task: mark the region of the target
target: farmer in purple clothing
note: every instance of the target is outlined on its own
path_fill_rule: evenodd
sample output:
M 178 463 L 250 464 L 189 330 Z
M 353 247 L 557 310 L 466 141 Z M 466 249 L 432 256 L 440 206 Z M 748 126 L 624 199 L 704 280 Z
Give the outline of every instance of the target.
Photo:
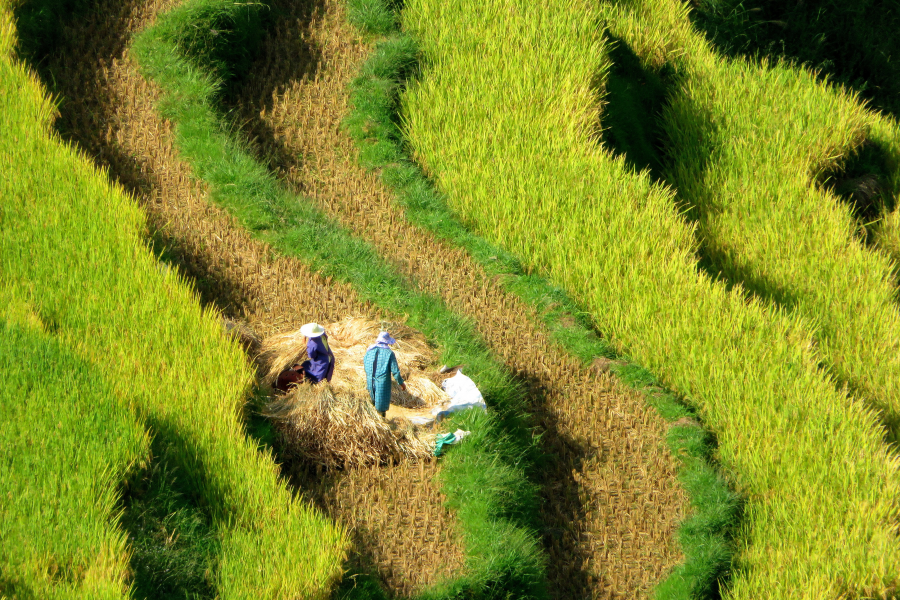
M 300 333 L 308 338 L 307 347 L 308 360 L 302 363 L 302 367 L 308 380 L 312 383 L 317 383 L 322 380 L 331 381 L 335 365 L 335 357 L 328 344 L 328 337 L 323 327 L 316 323 L 308 323 L 301 327 Z

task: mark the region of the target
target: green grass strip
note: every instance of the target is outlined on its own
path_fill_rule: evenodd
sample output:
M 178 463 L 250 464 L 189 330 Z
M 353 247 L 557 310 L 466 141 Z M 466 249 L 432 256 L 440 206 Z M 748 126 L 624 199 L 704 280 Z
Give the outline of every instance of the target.
M 91 365 L 101 374 L 95 383 L 100 401 L 101 380 L 107 382 L 117 400 L 153 431 L 154 439 L 168 444 L 167 459 L 183 473 L 182 482 L 210 518 L 221 547 L 209 571 L 221 598 L 324 598 L 340 574 L 348 541 L 345 532 L 308 505 L 297 501 L 279 478 L 277 465 L 244 435 L 243 406 L 252 377 L 248 361 L 238 345 L 224 336 L 219 315 L 203 309 L 190 285 L 159 264 L 147 247 L 145 217 L 135 200 L 110 183 L 107 174 L 50 132 L 54 109 L 38 81 L 13 60 L 14 28 L 7 4 L 0 8 L 0 114 L 0 159 L 16 176 L 0 178 L 0 272 L 6 293 L 28 305 L 60 345 Z M 70 576 L 103 578 L 107 574 L 83 571 Z M 111 578 L 121 557 L 108 556 Z M 58 377 L 55 365 L 42 364 L 49 377 Z
M 887 596 L 897 590 L 900 549 L 896 535 L 899 484 L 896 460 L 887 453 L 877 415 L 839 389 L 817 364 L 822 357 L 811 344 L 809 323 L 713 282 L 697 268 L 695 232 L 679 212 L 672 190 L 654 184 L 647 173 L 637 173 L 598 144 L 596 121 L 609 62 L 598 20 L 612 11 L 626 12 L 638 3 L 554 2 L 535 4 L 477 0 L 407 0 L 403 13 L 403 26 L 417 39 L 424 57 L 422 73 L 401 98 L 404 128 L 415 154 L 458 215 L 487 238 L 519 256 L 527 268 L 541 271 L 588 310 L 599 331 L 688 400 L 718 439 L 718 462 L 746 499 L 731 579 L 725 593 L 734 598 L 835 598 L 851 595 Z M 638 57 L 665 53 L 668 28 L 659 27 L 631 46 Z M 668 14 L 685 10 L 680 3 L 660 1 L 660 14 L 647 12 L 650 21 L 662 24 Z M 620 22 L 619 37 L 631 39 L 643 30 L 637 16 Z
M 526 477 L 534 444 L 524 416 L 524 388 L 491 356 L 470 322 L 449 311 L 438 299 L 415 292 L 415 284 L 400 275 L 380 257 L 370 244 L 358 239 L 325 217 L 311 201 L 294 196 L 281 186 L 263 164 L 258 163 L 217 112 L 215 101 L 220 79 L 229 69 L 195 54 L 183 53 L 191 45 L 183 42 L 184 32 L 203 31 L 211 15 L 251 9 L 229 1 L 199 1 L 188 3 L 162 16 L 157 26 L 138 35 L 132 48 L 145 74 L 159 83 L 165 92 L 160 111 L 175 124 L 176 144 L 196 175 L 210 185 L 212 200 L 238 218 L 244 227 L 284 255 L 299 257 L 321 273 L 352 284 L 361 297 L 392 313 L 409 317 L 407 322 L 441 345 L 444 362 L 469 364 L 467 371 L 477 382 L 492 410 L 486 414 L 471 410 L 453 419 L 449 426 L 472 430 L 472 435 L 445 458 L 441 476 L 450 507 L 455 509 L 462 525 L 467 562 L 466 575 L 422 594 L 423 598 L 539 598 L 545 595 L 543 557 L 533 529 L 537 493 Z M 228 40 L 229 33 L 220 26 L 219 35 Z
M 560 289 L 541 276 L 526 273 L 516 258 L 470 230 L 453 215 L 445 200 L 420 169 L 410 158 L 399 125 L 399 100 L 407 78 L 417 70 L 418 55 L 415 41 L 399 32 L 398 26 L 387 39 L 381 40 L 352 85 L 351 104 L 354 108 L 347 120 L 348 130 L 357 142 L 364 165 L 371 169 L 380 169 L 381 177 L 393 190 L 411 222 L 466 250 L 488 273 L 504 275 L 502 282 L 505 288 L 536 308 L 554 337 L 564 349 L 587 364 L 600 356 L 622 361 L 611 368 L 624 382 L 644 394 L 646 400 L 669 422 L 687 418 L 698 421 L 695 413 L 669 391 L 648 371 L 616 353 L 611 345 L 597 335 L 585 313 Z M 738 519 L 740 500 L 713 466 L 714 441 L 700 426 L 692 424 L 671 427 L 667 440 L 670 450 L 682 462 L 679 477 L 689 496 L 693 512 L 680 526 L 678 536 L 685 558 L 656 589 L 656 597 L 662 599 L 713 597 L 720 582 L 727 579 L 733 552 L 729 539 Z M 356 16 L 355 23 L 370 34 L 384 33 L 381 12 L 368 9 L 379 17 L 372 23 L 366 20 L 367 13 L 358 9 L 359 0 L 350 0 L 350 14 Z

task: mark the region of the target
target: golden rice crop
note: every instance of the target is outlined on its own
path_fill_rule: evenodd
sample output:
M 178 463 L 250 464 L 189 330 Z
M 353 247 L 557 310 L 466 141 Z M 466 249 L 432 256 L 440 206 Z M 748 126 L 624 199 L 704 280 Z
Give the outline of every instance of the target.
M 4 118 L 0 135 L 3 163 L 16 165 L 16 177 L 0 180 L 4 200 L 1 256 L 4 281 L 33 304 L 35 312 L 47 320 L 60 343 L 94 365 L 111 384 L 118 401 L 152 423 L 157 435 L 168 436 L 176 459 L 209 509 L 222 541 L 215 578 L 220 596 L 325 597 L 340 574 L 347 543 L 346 531 L 294 498 L 278 478 L 276 464 L 245 437 L 241 414 L 252 373 L 239 347 L 223 336 L 218 315 L 201 307 L 194 292 L 179 276 L 161 267 L 145 246 L 145 221 L 136 203 L 82 155 L 50 134 L 51 104 L 36 80 L 11 61 L 9 6 L 4 4 L 3 50 L 0 65 L 4 93 L 0 98 Z M 110 557 L 109 565 L 115 570 L 117 559 Z M 113 9 L 128 11 L 117 2 Z
M 815 322 L 814 334 L 820 352 L 836 378 L 881 411 L 893 438 L 900 432 L 900 314 L 894 301 L 895 289 L 891 264 L 883 253 L 869 250 L 855 235 L 858 228 L 851 206 L 814 184 L 820 173 L 837 165 L 868 137 L 874 117 L 853 95 L 818 82 L 812 73 L 786 64 L 760 64 L 717 58 L 696 33 L 687 33 L 686 14 L 675 12 L 670 19 L 648 18 L 637 23 L 643 30 L 678 31 L 679 45 L 667 55 L 681 76 L 662 117 L 671 163 L 667 178 L 678 190 L 678 200 L 690 205 L 698 218 L 697 232 L 701 245 L 725 278 L 742 283 L 751 291 L 779 302 Z M 671 9 L 668 2 L 647 3 L 652 15 Z M 647 54 L 646 61 L 659 61 L 658 55 Z M 629 41 L 627 28 L 622 28 L 623 42 Z M 616 34 L 618 19 L 609 21 Z
M 599 98 L 591 84 L 609 68 L 596 20 L 617 17 L 613 5 L 570 2 L 517 3 L 417 0 L 406 3 L 405 24 L 419 38 L 428 66 L 403 99 L 408 135 L 417 154 L 461 215 L 492 240 L 499 242 L 566 288 L 589 309 L 597 325 L 632 356 L 690 399 L 718 438 L 721 462 L 748 498 L 729 598 L 837 598 L 849 590 L 862 595 L 886 595 L 896 586 L 900 549 L 895 533 L 898 488 L 897 461 L 886 453 L 877 416 L 822 374 L 806 320 L 767 307 L 711 281 L 696 269 L 694 232 L 678 212 L 672 191 L 654 185 L 646 174 L 637 174 L 597 144 L 595 121 Z M 691 49 L 670 41 L 674 27 L 652 29 L 644 38 L 642 22 L 635 16 L 617 20 L 617 30 L 640 56 L 663 59 Z M 634 2 L 635 13 L 665 21 L 662 14 Z

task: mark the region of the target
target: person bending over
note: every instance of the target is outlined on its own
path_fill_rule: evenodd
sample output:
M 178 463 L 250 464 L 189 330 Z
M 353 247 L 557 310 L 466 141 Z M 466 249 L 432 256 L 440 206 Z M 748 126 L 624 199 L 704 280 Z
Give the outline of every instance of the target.
M 274 389 L 282 393 L 287 393 L 293 387 L 303 383 L 305 374 L 301 364 L 295 364 L 288 368 L 283 370 L 278 376 L 272 385 Z
M 335 359 L 328 342 L 328 337 L 323 327 L 316 323 L 308 323 L 301 327 L 300 333 L 308 338 L 307 347 L 308 360 L 303 362 L 302 366 L 307 380 L 314 384 L 324 380 L 331 382 L 335 366 Z

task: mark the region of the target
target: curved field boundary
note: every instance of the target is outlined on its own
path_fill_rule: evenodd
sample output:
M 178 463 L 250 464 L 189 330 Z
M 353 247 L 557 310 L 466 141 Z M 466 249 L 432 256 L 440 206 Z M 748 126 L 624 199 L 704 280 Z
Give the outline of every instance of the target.
M 172 145 L 171 123 L 160 118 L 155 108 L 162 92 L 141 76 L 135 63 L 126 55 L 126 43 L 155 19 L 161 4 L 108 0 L 92 13 L 60 27 L 59 48 L 41 60 L 48 72 L 43 74 L 45 81 L 55 83 L 57 93 L 65 99 L 55 126 L 79 145 L 138 198 L 147 214 L 156 246 L 190 276 L 205 302 L 219 307 L 227 317 L 245 322 L 262 336 L 298 329 L 305 321 L 333 322 L 352 314 L 377 319 L 390 318 L 359 299 L 350 286 L 319 275 L 297 260 L 274 256 L 271 248 L 252 238 L 230 215 L 208 202 L 206 186 L 197 182 Z M 437 461 L 419 466 L 402 465 L 366 468 L 346 473 L 344 478 L 310 479 L 292 464 L 281 466 L 290 474 L 294 488 L 351 532 L 351 552 L 344 569 L 376 574 L 394 595 L 409 595 L 462 569 L 464 561 L 455 515 L 447 509 L 435 477 L 443 462 Z M 151 586 L 160 577 L 168 583 L 171 572 L 155 571 L 135 555 L 131 568 L 149 573 Z M 402 515 L 363 509 L 377 502 L 395 507 Z M 344 583 L 362 583 L 360 577 L 345 577 Z M 417 493 L 410 493 L 409 483 L 416 482 Z M 205 578 L 202 565 L 194 577 Z
M 3 297 L 4 307 L 0 322 L 0 360 L 4 366 L 0 389 L 0 454 L 4 465 L 0 479 L 0 598 L 87 599 L 127 599 L 128 541 L 118 522 L 117 489 L 136 462 L 147 460 L 149 445 L 146 432 L 129 409 L 116 400 L 99 369 L 75 356 L 50 335 L 41 331 L 41 320 L 13 297 Z
M 882 222 L 877 225 L 874 238 L 877 246 L 886 252 L 892 260 L 895 272 L 895 284 L 900 280 L 896 276 L 896 271 L 900 261 L 900 124 L 894 119 L 879 115 L 872 119 L 871 128 L 869 135 L 870 139 L 887 150 L 888 158 L 888 168 L 891 178 L 888 183 L 889 191 L 893 196 L 894 210 L 885 216 Z
M 3 151 L 18 167 L 15 178 L 4 178 L 0 188 L 4 200 L 0 256 L 5 283 L 28 302 L 61 344 L 102 371 L 119 401 L 136 412 L 173 447 L 172 455 L 212 515 L 222 540 L 215 580 L 221 597 L 250 597 L 261 593 L 269 597 L 323 597 L 339 574 L 347 535 L 308 506 L 297 502 L 277 479 L 275 463 L 245 438 L 240 417 L 251 374 L 239 346 L 223 338 L 217 315 L 201 310 L 195 295 L 181 279 L 162 269 L 144 245 L 145 220 L 137 205 L 86 159 L 48 133 L 53 111 L 40 86 L 19 67 L 15 92 L 3 95 L 4 126 Z M 297 547 L 297 539 L 315 540 L 305 548 Z
M 419 82 L 408 89 L 403 101 L 405 122 L 414 150 L 453 207 L 481 232 L 539 269 L 588 307 L 597 326 L 667 384 L 685 395 L 719 439 L 719 460 L 747 499 L 729 598 L 835 598 L 849 593 L 885 596 L 896 588 L 900 549 L 896 538 L 898 461 L 887 454 L 877 416 L 841 391 L 819 371 L 805 322 L 778 313 L 712 282 L 696 268 L 694 233 L 678 213 L 671 192 L 652 185 L 647 174 L 636 174 L 597 145 L 594 127 L 598 100 L 590 85 L 608 69 L 595 23 L 601 15 L 597 6 L 562 2 L 540 7 L 487 2 L 415 0 L 406 4 L 403 22 L 420 42 L 427 62 Z M 622 25 L 632 36 L 641 29 L 634 22 Z M 512 47 L 521 57 L 513 64 L 505 54 Z
M 705 253 L 724 278 L 815 322 L 814 338 L 834 377 L 882 413 L 892 441 L 896 441 L 900 425 L 900 313 L 896 304 L 892 265 L 884 253 L 867 249 L 856 236 L 858 225 L 851 206 L 814 184 L 822 172 L 831 168 L 868 138 L 873 116 L 855 97 L 818 81 L 814 74 L 787 64 L 755 65 L 745 60 L 729 60 L 715 55 L 700 34 L 691 30 L 686 8 L 679 13 L 668 2 L 646 4 L 648 15 L 664 12 L 665 18 L 651 17 L 637 22 L 642 29 L 670 34 L 677 84 L 661 119 L 670 163 L 666 177 L 697 222 L 697 235 Z M 609 22 L 614 34 L 619 33 L 618 19 L 612 15 Z M 642 55 L 658 69 L 657 56 Z M 621 39 L 628 41 L 628 31 L 623 27 Z
M 446 458 L 442 474 L 448 501 L 460 517 L 468 560 L 464 576 L 422 593 L 425 598 L 464 594 L 479 596 L 539 597 L 544 595 L 543 562 L 529 526 L 534 505 L 533 486 L 523 477 L 531 442 L 523 418 L 520 386 L 491 357 L 468 324 L 428 296 L 409 292 L 409 283 L 381 260 L 371 247 L 332 224 L 309 204 L 283 191 L 264 167 L 255 161 L 225 128 L 211 105 L 217 83 L 196 62 L 190 63 L 177 48 L 210 47 L 207 41 L 183 35 L 209 36 L 210 24 L 253 18 L 254 7 L 225 1 L 209 2 L 191 2 L 166 14 L 157 25 L 137 36 L 133 48 L 144 70 L 166 90 L 161 110 L 175 123 L 175 141 L 198 175 L 210 184 L 212 199 L 235 215 L 242 225 L 284 254 L 301 256 L 321 271 L 353 284 L 360 294 L 394 313 L 406 315 L 430 337 L 443 343 L 445 361 L 467 363 L 494 411 L 486 414 L 469 411 L 452 420 L 450 426 L 461 426 L 473 432 L 470 438 Z
M 561 598 L 619 594 L 629 596 L 648 594 L 668 569 L 680 561 L 673 532 L 684 511 L 684 496 L 675 481 L 675 463 L 663 446 L 665 425 L 638 395 L 617 386 L 611 378 L 586 369 L 554 343 L 535 309 L 504 289 L 494 269 L 484 269 L 462 250 L 410 222 L 385 185 L 355 165 L 353 144 L 338 126 L 347 113 L 347 86 L 369 54 L 369 45 L 354 41 L 355 31 L 340 22 L 346 18 L 340 2 L 329 2 L 311 17 L 300 11 L 301 2 L 272 2 L 272 11 L 289 10 L 261 44 L 260 56 L 229 101 L 249 138 L 257 140 L 257 150 L 286 181 L 315 199 L 321 207 L 360 237 L 368 238 L 385 256 L 432 294 L 439 295 L 454 309 L 475 319 L 482 336 L 510 367 L 532 382 L 531 405 L 541 418 L 541 441 L 548 456 L 541 469 L 544 546 L 550 557 L 550 593 Z M 402 41 L 379 52 L 373 69 L 394 69 L 396 62 L 410 67 L 409 44 Z M 723 552 L 708 552 L 705 568 L 719 572 Z M 293 19 L 309 21 L 298 43 Z M 362 124 L 373 136 L 379 125 L 370 121 Z M 396 161 L 390 146 L 384 150 L 384 161 Z M 378 80 L 373 87 L 391 86 L 389 81 Z M 416 182 L 409 183 L 419 192 L 428 191 Z M 709 522 L 699 537 L 718 525 Z M 509 258 L 496 254 L 490 264 Z M 715 577 L 706 576 L 705 583 L 715 585 Z M 597 349 L 588 341 L 587 356 Z
M 358 108 L 347 120 L 351 133 L 359 145 L 362 159 L 369 168 L 381 170 L 382 179 L 391 183 L 408 217 L 413 223 L 466 250 L 489 274 L 500 275 L 503 287 L 533 307 L 561 346 L 587 366 L 599 359 L 616 375 L 635 389 L 644 393 L 645 399 L 672 425 L 667 436 L 670 451 L 682 461 L 679 478 L 689 495 L 693 512 L 680 524 L 678 536 L 685 557 L 656 588 L 655 598 L 696 598 L 711 595 L 727 579 L 732 554 L 729 539 L 738 517 L 739 500 L 713 466 L 711 451 L 715 448 L 709 435 L 700 428 L 695 414 L 671 393 L 664 390 L 649 372 L 615 353 L 609 344 L 597 337 L 586 320 L 572 317 L 583 313 L 564 293 L 542 277 L 526 275 L 516 259 L 466 228 L 452 213 L 441 196 L 405 153 L 397 112 L 406 76 L 416 70 L 415 41 L 398 35 L 397 25 L 386 27 L 392 13 L 386 4 L 368 15 L 351 1 L 351 16 L 370 33 L 395 34 L 379 44 L 354 83 L 351 104 Z M 374 10 L 370 2 L 365 8 Z

